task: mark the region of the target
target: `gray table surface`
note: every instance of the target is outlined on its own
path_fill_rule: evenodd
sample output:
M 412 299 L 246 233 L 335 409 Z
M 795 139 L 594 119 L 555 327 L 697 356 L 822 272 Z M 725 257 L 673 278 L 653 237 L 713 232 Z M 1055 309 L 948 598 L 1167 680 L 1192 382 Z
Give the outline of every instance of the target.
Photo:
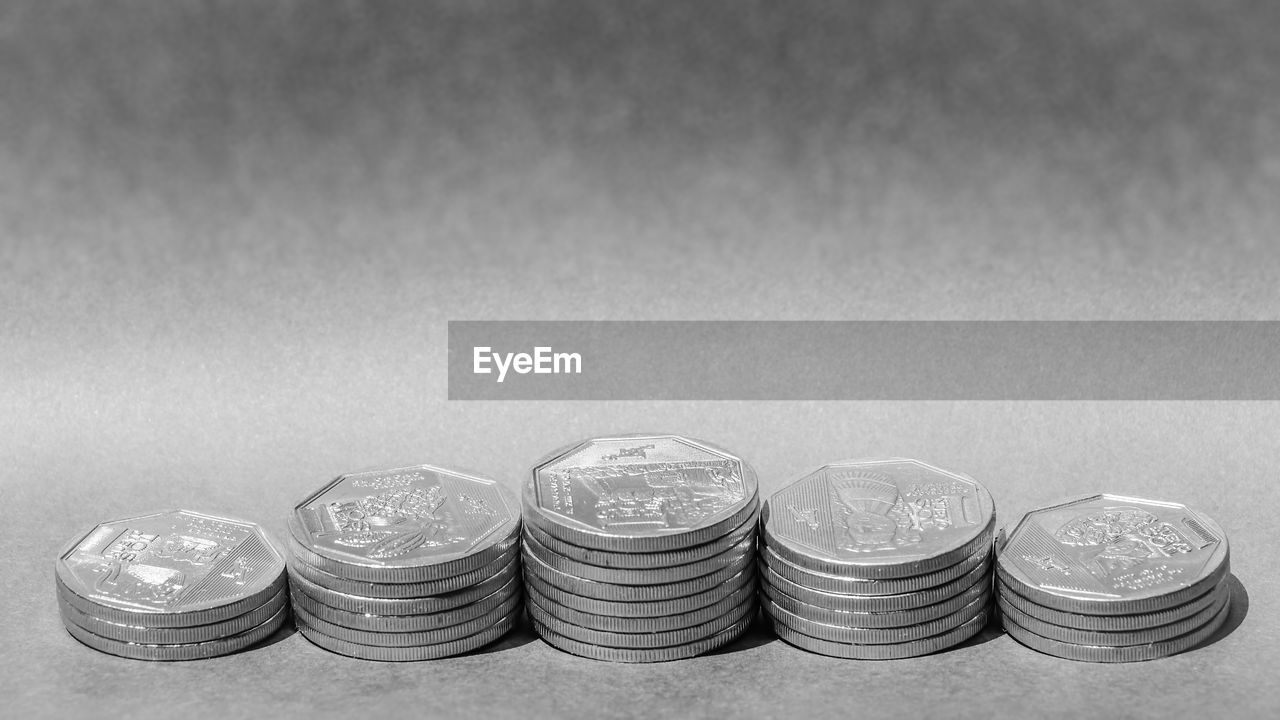
M 1280 404 L 1247 402 L 467 403 L 445 401 L 445 321 L 459 319 L 1280 319 L 1280 89 L 1276 7 L 1245 2 L 857 4 L 455 3 L 361 5 L 17 2 L 0 9 L 0 479 L 10 518 L 4 529 L 0 695 L 12 716 L 339 717 L 900 717 L 1259 716 L 1280 710 L 1276 561 L 1270 553 L 1279 496 Z M 650 667 L 598 663 L 556 652 L 523 628 L 484 653 L 424 664 L 366 663 L 327 653 L 288 632 L 246 654 L 194 663 L 146 664 L 92 653 L 61 630 L 51 572 L 56 549 L 83 525 L 148 509 L 180 506 L 255 519 L 279 533 L 289 506 L 329 477 L 356 468 L 425 461 L 478 468 L 516 487 L 533 458 L 580 436 L 640 428 L 689 433 L 738 450 L 758 468 L 765 493 L 825 460 L 862 455 L 911 455 L 975 475 L 990 487 L 1004 520 L 1064 495 L 1103 490 L 1183 501 L 1211 514 L 1231 535 L 1236 588 L 1229 630 L 1200 650 L 1155 662 L 1112 667 L 1062 661 L 1032 652 L 995 630 L 947 653 L 890 663 L 840 661 L 800 652 L 759 628 L 726 651 Z

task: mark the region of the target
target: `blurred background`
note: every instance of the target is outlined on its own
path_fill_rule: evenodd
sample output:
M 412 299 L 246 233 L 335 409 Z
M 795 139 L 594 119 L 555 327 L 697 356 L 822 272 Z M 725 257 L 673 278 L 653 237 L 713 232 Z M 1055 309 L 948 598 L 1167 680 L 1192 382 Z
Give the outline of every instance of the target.
M 260 520 L 278 531 L 290 503 L 337 473 L 385 463 L 429 461 L 479 468 L 516 487 L 529 461 L 589 433 L 668 428 L 743 450 L 769 493 L 805 467 L 852 454 L 912 454 L 975 475 L 991 487 L 1005 518 L 1060 495 L 1101 489 L 1179 498 L 1212 514 L 1237 542 L 1236 572 L 1250 593 L 1275 596 L 1264 549 L 1276 494 L 1279 408 L 1271 403 L 447 403 L 445 321 L 459 319 L 1280 319 L 1280 5 L 1264 2 L 645 2 L 44 2 L 0 5 L 0 484 L 20 518 L 7 535 L 5 616 L 31 616 L 27 631 L 6 641 L 6 696 L 33 713 L 85 711 L 143 691 L 137 667 L 80 648 L 59 628 L 49 573 L 54 549 L 84 524 L 142 509 L 181 505 Z M 239 691 L 222 706 L 201 704 L 181 666 L 148 667 L 148 696 L 193 715 L 335 708 L 359 688 L 415 703 L 429 694 L 440 715 L 622 715 L 659 697 L 692 714 L 847 711 L 850 677 L 868 716 L 895 715 L 905 688 L 950 698 L 980 686 L 984 702 L 946 714 L 1068 714 L 1154 682 L 1148 671 L 1053 663 L 1003 638 L 908 665 L 827 664 L 760 635 L 748 650 L 648 670 L 584 664 L 529 641 L 500 652 L 416 668 L 341 662 L 294 637 L 245 656 L 199 665 Z M 1171 716 L 1230 703 L 1257 712 L 1277 707 L 1276 691 L 1256 677 L 1280 640 L 1275 609 L 1250 615 L 1251 631 L 1165 663 L 1141 711 Z M 610 698 L 547 692 L 557 672 L 570 672 Z

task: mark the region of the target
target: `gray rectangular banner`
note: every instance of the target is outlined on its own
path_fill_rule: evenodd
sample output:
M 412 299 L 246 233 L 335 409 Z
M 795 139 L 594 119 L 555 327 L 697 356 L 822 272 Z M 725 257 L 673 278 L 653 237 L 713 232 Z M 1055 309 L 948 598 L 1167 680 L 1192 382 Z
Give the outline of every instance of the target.
M 449 321 L 448 397 L 454 400 L 1280 400 L 1280 322 L 1248 321 Z

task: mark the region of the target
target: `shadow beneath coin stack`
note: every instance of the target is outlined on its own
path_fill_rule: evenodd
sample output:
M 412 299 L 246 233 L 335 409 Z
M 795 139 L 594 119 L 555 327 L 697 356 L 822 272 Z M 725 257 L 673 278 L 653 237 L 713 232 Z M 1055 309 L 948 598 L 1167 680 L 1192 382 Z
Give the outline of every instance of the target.
M 527 645 L 540 639 L 534 629 L 526 611 L 522 610 L 513 628 L 505 636 L 490 644 L 458 657 L 483 655 L 515 649 Z
M 246 649 L 253 650 L 263 648 L 274 645 L 287 639 L 297 633 L 297 629 L 291 616 L 277 631 L 260 642 Z
M 1230 596 L 1228 615 L 1223 625 L 1208 638 L 1195 647 L 1192 651 L 1212 645 L 1225 638 L 1237 629 L 1243 622 L 1248 613 L 1250 604 L 1248 591 L 1235 574 L 1231 574 L 1223 581 Z
M 981 631 L 964 641 L 948 648 L 944 648 L 933 654 L 940 654 L 980 646 L 1006 635 L 1001 622 L 998 611 L 993 607 L 990 618 Z
M 727 645 L 707 653 L 707 656 L 725 655 L 762 646 L 780 640 L 771 629 L 768 621 L 761 610 L 757 610 L 757 614 L 751 624 L 741 636 Z

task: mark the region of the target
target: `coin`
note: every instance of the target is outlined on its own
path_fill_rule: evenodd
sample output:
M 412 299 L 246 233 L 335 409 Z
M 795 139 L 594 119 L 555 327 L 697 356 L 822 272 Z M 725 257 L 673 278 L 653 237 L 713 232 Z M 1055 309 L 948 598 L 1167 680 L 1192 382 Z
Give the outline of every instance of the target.
M 284 587 L 284 556 L 264 530 L 254 523 L 184 510 L 171 510 L 101 523 L 74 538 L 59 555 L 55 564 L 60 593 L 73 608 L 103 621 L 146 628 L 199 626 L 230 620 L 264 604 Z
M 684 613 L 649 617 L 635 617 L 589 613 L 567 606 L 543 594 L 532 583 L 526 587 L 530 603 L 535 603 L 559 620 L 588 629 L 625 633 L 662 632 L 686 628 L 712 621 L 753 597 L 755 590 L 753 583 L 744 583 L 737 589 L 710 605 Z
M 295 591 L 292 596 L 295 604 L 309 615 L 333 624 L 357 630 L 376 632 L 408 632 L 434 630 L 459 624 L 489 614 L 512 597 L 518 595 L 522 584 L 518 577 L 512 576 L 501 588 L 487 596 L 456 609 L 433 613 L 405 615 L 382 615 L 355 613 L 331 607 L 304 593 Z
M 463 574 L 438 580 L 416 583 L 376 583 L 347 580 L 324 572 L 294 558 L 289 561 L 288 566 L 291 574 L 299 575 L 321 587 L 338 592 L 375 598 L 398 599 L 418 598 L 461 590 L 490 577 L 496 568 L 504 566 L 516 556 L 517 550 L 513 547 L 506 555 L 496 558 L 492 566 L 481 567 Z
M 322 619 L 299 607 L 294 608 L 296 618 L 313 629 L 333 638 L 363 645 L 390 647 L 409 647 L 431 645 L 438 645 L 463 639 L 494 625 L 496 620 L 519 613 L 521 595 L 515 594 L 503 600 L 499 606 L 488 614 L 457 624 L 435 629 L 414 631 L 378 632 L 348 628 Z
M 566 574 L 552 568 L 532 554 L 525 552 L 522 556 L 526 574 L 534 574 L 550 584 L 576 595 L 604 600 L 631 602 L 640 601 L 670 600 L 698 593 L 718 585 L 741 572 L 755 561 L 752 555 L 745 555 L 734 563 L 707 575 L 683 581 L 648 586 L 607 583 L 590 580 Z
M 807 570 L 783 559 L 766 546 L 760 552 L 761 556 L 774 572 L 802 586 L 816 590 L 855 595 L 899 595 L 942 585 L 963 576 L 988 559 L 990 552 L 985 548 L 947 568 L 915 576 L 873 580 L 850 578 Z
M 955 613 L 976 599 L 992 591 L 988 578 L 982 577 L 967 589 L 952 597 L 936 603 L 906 610 L 879 612 L 855 612 L 831 609 L 802 602 L 778 590 L 767 583 L 762 584 L 762 591 L 773 603 L 806 620 L 845 627 L 866 628 L 886 628 L 906 626 L 926 622 Z
M 1040 606 L 1021 596 L 998 579 L 995 586 L 1002 600 L 1025 614 L 1044 622 L 1083 630 L 1104 631 L 1133 631 L 1164 625 L 1182 620 L 1210 606 L 1218 597 L 1218 592 L 1226 592 L 1226 588 L 1221 583 L 1200 596 L 1185 603 L 1162 611 L 1134 614 L 1102 615 L 1090 615 L 1069 613 Z
M 522 500 L 526 522 L 567 543 L 581 547 L 620 552 L 657 552 L 678 550 L 713 541 L 739 526 L 756 511 L 758 487 L 755 473 L 742 459 L 704 442 L 673 435 L 634 435 L 588 439 L 556 454 L 536 466 L 524 488 Z
M 1039 620 L 1022 612 L 1001 598 L 998 603 L 1002 615 L 1028 631 L 1049 639 L 1079 645 L 1088 645 L 1116 647 L 1166 641 L 1185 634 L 1205 625 L 1229 600 L 1228 593 L 1215 593 L 1216 599 L 1213 603 L 1188 617 L 1174 622 L 1132 631 L 1095 631 L 1061 626 Z
M 762 512 L 763 544 L 798 567 L 842 577 L 869 579 L 900 578 L 940 571 L 990 546 L 995 516 L 994 502 L 985 488 L 974 479 L 915 460 L 893 458 L 878 460 L 853 460 L 829 464 L 805 475 L 771 496 Z
M 996 563 L 999 578 L 1022 596 L 1042 606 L 1070 613 L 1106 615 L 1157 612 L 1185 603 L 1217 585 L 1227 571 L 1229 550 L 1226 535 L 1211 519 L 1180 504 L 1100 493 L 1029 511 L 1010 532 Z
M 747 555 L 755 553 L 755 536 L 748 536 L 722 554 L 703 560 L 682 565 L 648 569 L 632 569 L 604 568 L 572 560 L 556 554 L 539 543 L 533 537 L 526 535 L 524 541 L 524 551 L 536 556 L 548 566 L 564 574 L 605 583 L 629 585 L 660 585 L 689 580 L 712 574 L 729 566 L 739 566 L 745 562 Z
M 804 587 L 778 575 L 765 562 L 759 565 L 762 581 L 796 599 L 808 604 L 835 610 L 854 612 L 883 612 L 902 611 L 942 602 L 963 592 L 979 581 L 989 582 L 991 563 L 989 559 L 965 575 L 948 583 L 918 591 L 898 595 L 864 596 L 825 592 Z
M 282 590 L 262 605 L 238 617 L 211 624 L 187 627 L 164 627 L 154 628 L 111 622 L 85 613 L 69 603 L 64 597 L 59 596 L 59 605 L 63 617 L 99 637 L 137 644 L 194 644 L 231 636 L 246 632 L 264 623 L 286 605 L 288 600 L 287 592 Z
M 896 644 L 924 639 L 952 630 L 982 613 L 986 613 L 990 605 L 991 596 L 988 591 L 955 612 L 926 622 L 906 626 L 882 628 L 860 628 L 821 623 L 806 619 L 789 612 L 766 598 L 763 606 L 766 614 L 775 621 L 810 637 L 831 642 L 865 645 Z
M 290 586 L 295 593 L 300 592 L 317 601 L 333 608 L 354 613 L 389 616 L 397 616 L 445 612 L 459 608 L 484 598 L 514 578 L 519 576 L 518 556 L 514 556 L 492 576 L 472 586 L 448 593 L 418 598 L 389 599 L 385 598 L 373 598 L 339 592 L 322 587 L 296 573 L 289 573 Z
M 689 658 L 704 654 L 733 642 L 746 631 L 754 620 L 754 613 L 715 635 L 689 644 L 663 648 L 634 649 L 630 648 L 616 648 L 592 644 L 571 639 L 557 633 L 552 629 L 534 620 L 535 631 L 549 644 L 568 653 L 598 660 L 635 663 L 662 662 Z
M 1021 644 L 1043 653 L 1067 659 L 1091 662 L 1133 662 L 1150 660 L 1168 656 L 1191 649 L 1210 638 L 1225 623 L 1230 611 L 1229 598 L 1212 619 L 1197 629 L 1180 636 L 1162 641 L 1138 645 L 1115 647 L 1073 644 L 1050 639 L 1036 634 L 1022 627 L 1007 616 L 1003 616 L 1003 622 L 1006 632 Z
M 479 649 L 498 640 L 513 628 L 519 613 L 512 613 L 499 619 L 491 626 L 471 636 L 440 644 L 409 647 L 392 647 L 365 645 L 328 636 L 301 620 L 296 621 L 298 629 L 305 638 L 313 644 L 328 651 L 360 659 L 389 662 L 405 662 L 437 659 L 459 655 Z
M 360 582 L 376 582 L 388 584 L 405 584 L 406 573 L 388 573 L 380 578 L 378 569 L 371 568 L 360 568 L 343 564 L 315 553 L 301 544 L 296 535 L 296 531 L 291 531 L 288 546 L 294 556 L 308 565 L 345 580 Z M 475 554 L 444 566 L 423 568 L 415 574 L 421 577 L 431 577 L 427 580 L 415 581 L 420 583 L 443 582 L 459 576 L 478 571 L 507 556 L 519 541 L 519 533 L 515 532 Z M 297 524 L 291 519 L 289 524 L 291 528 Z M 447 573 L 459 570 L 451 575 Z
M 143 644 L 119 641 L 95 635 L 63 615 L 64 625 L 70 634 L 81 643 L 105 653 L 132 659 L 156 661 L 178 661 L 208 658 L 237 652 L 268 638 L 282 627 L 289 614 L 288 607 L 284 606 L 263 624 L 239 634 L 204 642 L 188 644 Z
M 626 569 L 648 569 L 679 566 L 694 563 L 720 555 L 749 537 L 755 537 L 758 520 L 758 512 L 753 514 L 723 537 L 679 550 L 660 552 L 618 552 L 582 548 L 555 538 L 533 524 L 524 524 L 523 531 L 526 536 L 531 536 L 547 549 L 556 554 L 567 559 L 600 567 Z
M 773 627 L 777 635 L 786 642 L 804 650 L 825 655 L 850 659 L 879 660 L 899 659 L 930 654 L 957 645 L 974 636 L 987 625 L 990 615 L 989 610 L 985 610 L 958 627 L 944 633 L 924 639 L 895 644 L 862 645 L 821 640 L 796 631 L 781 622 L 773 621 Z
M 514 541 L 520 522 L 520 511 L 513 495 L 492 479 L 477 474 L 427 465 L 341 475 L 295 506 L 289 524 L 293 540 L 301 546 L 300 558 L 322 571 L 350 580 L 389 583 L 427 583 L 480 570 L 504 555 Z
M 714 604 L 739 588 L 753 584 L 755 577 L 753 566 L 749 567 L 721 583 L 702 592 L 670 600 L 642 601 L 616 601 L 602 600 L 576 595 L 550 584 L 526 568 L 524 574 L 526 585 L 559 605 L 581 611 L 601 615 L 615 615 L 621 618 L 646 618 L 676 615 L 696 611 Z

